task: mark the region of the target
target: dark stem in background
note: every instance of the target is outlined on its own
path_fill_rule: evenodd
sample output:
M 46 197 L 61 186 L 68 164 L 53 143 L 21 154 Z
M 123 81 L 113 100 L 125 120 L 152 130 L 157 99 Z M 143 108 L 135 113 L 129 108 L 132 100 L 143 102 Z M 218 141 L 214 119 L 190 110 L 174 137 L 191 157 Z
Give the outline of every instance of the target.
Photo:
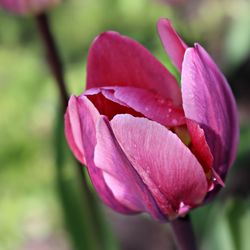
M 197 250 L 196 240 L 195 237 L 191 222 L 189 216 L 187 216 L 183 218 L 179 218 L 171 222 L 171 224 L 175 239 L 177 244 L 179 248 L 179 250 Z
M 66 86 L 64 79 L 64 73 L 62 63 L 58 52 L 57 47 L 53 38 L 52 32 L 51 32 L 49 24 L 48 19 L 45 13 L 36 16 L 36 20 L 37 26 L 47 54 L 47 59 L 50 66 L 51 71 L 55 79 L 60 95 L 61 103 L 62 103 L 63 111 L 65 111 L 67 106 L 68 98 L 68 96 Z
M 37 27 L 44 45 L 47 56 L 47 59 L 52 73 L 55 79 L 56 84 L 60 95 L 61 104 L 62 120 L 61 122 L 63 123 L 63 115 L 66 111 L 68 100 L 68 94 L 64 78 L 64 74 L 63 65 L 59 55 L 55 41 L 49 25 L 49 21 L 45 13 L 35 16 Z M 77 171 L 78 170 L 81 183 L 83 186 L 82 194 L 85 205 L 89 206 L 88 213 L 93 223 L 94 230 L 93 233 L 98 240 L 98 244 L 102 244 L 100 245 L 103 246 L 97 249 L 115 249 L 115 243 L 111 242 L 112 236 L 110 235 L 105 223 L 103 220 L 102 215 L 100 208 L 96 204 L 96 198 L 91 192 L 87 183 L 85 176 L 85 170 L 81 164 L 76 160 Z
M 64 78 L 64 72 L 62 62 L 58 52 L 56 44 L 51 31 L 50 28 L 48 19 L 45 13 L 41 13 L 43 14 L 40 14 L 35 17 L 36 19 L 37 27 L 44 45 L 46 51 L 47 57 L 48 62 L 52 73 L 55 79 L 60 96 L 62 111 L 63 115 L 66 110 L 68 101 L 68 94 Z M 82 184 L 83 183 L 84 187 L 87 191 L 89 198 L 92 199 L 86 180 L 83 170 L 83 166 L 78 162 L 77 163 L 78 169 L 81 179 Z

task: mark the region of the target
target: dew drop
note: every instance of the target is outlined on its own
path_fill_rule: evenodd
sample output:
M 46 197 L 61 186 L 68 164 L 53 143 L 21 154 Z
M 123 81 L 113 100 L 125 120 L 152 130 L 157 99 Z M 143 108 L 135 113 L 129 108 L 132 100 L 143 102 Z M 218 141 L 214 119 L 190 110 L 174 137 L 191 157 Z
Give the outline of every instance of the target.
M 211 180 L 212 182 L 216 182 L 218 180 L 214 177 L 212 177 Z
M 177 124 L 177 120 L 175 119 L 173 119 L 172 122 L 173 124 Z
M 165 102 L 164 99 L 159 99 L 156 101 L 160 104 L 163 104 Z

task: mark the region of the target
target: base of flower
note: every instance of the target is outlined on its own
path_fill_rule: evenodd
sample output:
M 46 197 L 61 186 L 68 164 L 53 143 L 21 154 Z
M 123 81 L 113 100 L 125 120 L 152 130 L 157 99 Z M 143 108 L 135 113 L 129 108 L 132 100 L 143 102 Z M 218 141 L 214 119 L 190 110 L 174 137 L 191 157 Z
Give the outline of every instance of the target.
M 178 249 L 181 250 L 197 250 L 198 248 L 197 249 L 196 241 L 194 233 L 192 226 L 191 221 L 188 215 L 184 217 L 176 219 L 171 222 L 171 225 L 175 240 L 178 246 Z

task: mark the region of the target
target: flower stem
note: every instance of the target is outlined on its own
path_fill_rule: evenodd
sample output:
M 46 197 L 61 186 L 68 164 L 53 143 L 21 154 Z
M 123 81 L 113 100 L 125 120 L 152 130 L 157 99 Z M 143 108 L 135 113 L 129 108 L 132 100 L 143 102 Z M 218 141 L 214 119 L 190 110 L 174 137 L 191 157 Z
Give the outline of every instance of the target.
M 56 134 L 57 142 L 56 149 L 58 173 L 58 181 L 63 197 L 62 199 L 65 207 L 65 214 L 71 218 L 68 218 L 71 230 L 71 234 L 74 235 L 76 246 L 82 249 L 79 243 L 84 244 L 84 249 L 96 249 L 94 250 L 103 249 L 117 249 L 116 243 L 108 229 L 102 217 L 102 214 L 100 208 L 97 204 L 96 198 L 91 191 L 85 177 L 85 169 L 76 159 L 77 174 L 80 179 L 80 182 L 83 187 L 81 194 L 83 199 L 83 216 L 85 220 L 85 224 L 80 226 L 86 229 L 86 233 L 87 239 L 82 235 L 79 240 L 79 229 L 74 225 L 74 214 L 72 215 L 72 210 L 73 213 L 77 212 L 78 207 L 74 207 L 74 201 L 68 200 L 72 198 L 72 193 L 68 195 L 65 184 L 63 181 L 62 172 L 63 161 L 62 154 L 63 149 L 57 146 L 63 144 L 60 137 L 63 137 L 63 131 L 57 131 L 63 123 L 63 115 L 66 110 L 68 102 L 68 93 L 65 82 L 63 65 L 52 33 L 50 27 L 48 18 L 45 13 L 35 16 L 37 27 L 47 55 L 47 59 L 59 93 L 61 102 L 60 113 L 58 116 L 58 127 L 55 134 Z M 84 230 L 80 232 L 80 233 L 84 234 Z M 90 244 L 88 248 L 86 243 Z M 80 220 L 77 224 L 81 224 Z M 90 238 L 94 236 L 94 240 Z
M 49 63 L 51 71 L 55 79 L 55 83 L 56 83 L 60 94 L 61 104 L 62 102 L 63 111 L 65 111 L 67 106 L 68 100 L 68 96 L 66 86 L 64 79 L 64 73 L 62 64 L 57 48 L 56 44 L 51 31 L 50 28 L 48 19 L 45 13 L 43 13 L 36 16 L 36 20 L 37 26 L 39 32 L 46 51 L 48 63 Z
M 175 239 L 178 246 L 179 250 L 196 250 L 198 249 L 196 243 L 196 241 L 194 233 L 192 226 L 191 220 L 190 220 L 189 216 L 187 216 L 183 218 L 179 218 L 171 222 L 171 224 Z
M 47 56 L 48 63 L 55 80 L 60 96 L 62 112 L 64 113 L 66 110 L 68 102 L 68 94 L 64 78 L 64 71 L 62 62 L 52 33 L 50 28 L 49 21 L 46 14 L 42 13 L 43 14 L 40 14 L 35 17 L 38 31 L 39 31 Z M 87 191 L 89 197 L 92 199 L 90 191 L 87 184 L 86 179 L 84 175 L 83 167 L 77 160 L 76 165 L 78 167 L 79 175 L 81 179 L 81 181 L 84 187 Z M 63 116 L 62 119 L 63 121 Z

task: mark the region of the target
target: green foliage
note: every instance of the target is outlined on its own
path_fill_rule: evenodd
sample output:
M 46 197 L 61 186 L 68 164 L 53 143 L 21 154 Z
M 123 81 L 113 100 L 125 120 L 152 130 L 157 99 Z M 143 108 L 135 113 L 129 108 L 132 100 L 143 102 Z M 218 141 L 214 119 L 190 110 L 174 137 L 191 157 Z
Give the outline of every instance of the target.
M 228 176 L 226 183 L 226 188 L 220 192 L 217 202 L 212 202 L 205 207 L 199 208 L 192 213 L 192 219 L 193 219 L 197 235 L 200 235 L 199 239 L 202 250 L 207 250 L 211 249 L 216 250 L 224 249 L 231 250 L 248 250 L 250 243 L 249 233 L 250 227 L 250 212 L 249 207 L 250 203 L 250 199 L 248 191 L 249 189 L 249 158 L 250 146 L 249 142 L 250 130 L 250 126 L 244 126 L 241 130 L 240 142 L 238 156 L 234 165 Z
M 231 25 L 226 37 L 225 48 L 226 59 L 229 60 L 231 68 L 232 69 L 243 61 L 249 56 L 250 52 L 250 31 L 249 27 L 250 19 L 249 11 L 250 7 L 250 2 L 246 0 L 242 6 L 237 6 L 239 11 L 241 12 L 241 15 L 233 17 L 234 19 L 235 20 L 231 21 Z

